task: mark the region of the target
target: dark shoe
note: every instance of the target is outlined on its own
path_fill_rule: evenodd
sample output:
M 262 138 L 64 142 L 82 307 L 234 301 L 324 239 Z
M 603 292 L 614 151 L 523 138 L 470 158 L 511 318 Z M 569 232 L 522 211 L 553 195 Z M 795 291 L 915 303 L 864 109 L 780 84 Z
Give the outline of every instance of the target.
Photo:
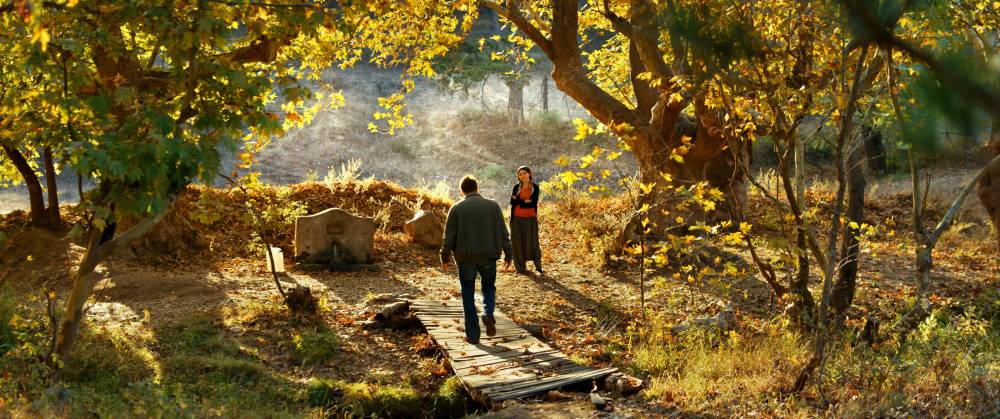
M 474 339 L 474 340 L 467 337 L 463 339 L 466 342 L 470 344 L 477 344 L 479 343 L 479 339 Z
M 482 321 L 485 326 L 486 330 L 486 334 L 491 337 L 496 335 L 496 322 L 493 316 L 484 316 L 482 317 Z
M 527 270 L 519 270 L 515 273 L 522 275 L 527 275 L 529 274 Z

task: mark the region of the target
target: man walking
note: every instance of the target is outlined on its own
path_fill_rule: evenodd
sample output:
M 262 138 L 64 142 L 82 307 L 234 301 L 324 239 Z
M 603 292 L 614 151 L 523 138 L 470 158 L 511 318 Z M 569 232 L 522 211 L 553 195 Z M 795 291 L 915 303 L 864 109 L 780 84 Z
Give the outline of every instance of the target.
M 460 186 L 464 198 L 452 206 L 448 214 L 441 254 L 442 267 L 446 272 L 453 253 L 458 267 L 463 304 L 465 334 L 468 343 L 479 343 L 480 329 L 474 297 L 476 273 L 481 277 L 484 302 L 482 319 L 489 337 L 496 334 L 494 314 L 496 291 L 495 285 L 496 275 L 496 264 L 502 250 L 504 255 L 505 269 L 510 269 L 512 257 L 512 246 L 499 204 L 483 197 L 478 192 L 478 183 L 473 177 L 467 176 L 462 179 Z

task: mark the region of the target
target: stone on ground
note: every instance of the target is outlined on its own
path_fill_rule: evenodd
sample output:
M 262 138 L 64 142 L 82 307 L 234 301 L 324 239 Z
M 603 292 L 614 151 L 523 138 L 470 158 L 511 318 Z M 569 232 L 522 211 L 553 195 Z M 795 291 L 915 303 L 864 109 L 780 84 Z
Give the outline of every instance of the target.
M 432 212 L 421 210 L 415 213 L 413 218 L 404 225 L 404 232 L 415 242 L 421 243 L 432 248 L 440 248 L 443 242 L 444 225 Z

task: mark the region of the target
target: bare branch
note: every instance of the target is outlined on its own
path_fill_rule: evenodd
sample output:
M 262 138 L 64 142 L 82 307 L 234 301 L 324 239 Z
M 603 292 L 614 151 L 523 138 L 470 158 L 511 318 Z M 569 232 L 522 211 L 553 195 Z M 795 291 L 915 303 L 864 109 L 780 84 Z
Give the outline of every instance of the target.
M 952 223 L 957 215 L 958 211 L 971 191 L 983 176 L 996 168 L 1000 167 L 1000 154 L 992 158 L 986 165 L 979 169 L 965 185 L 953 201 L 951 205 L 944 216 L 935 228 L 930 237 L 929 245 L 932 249 L 936 242 Z

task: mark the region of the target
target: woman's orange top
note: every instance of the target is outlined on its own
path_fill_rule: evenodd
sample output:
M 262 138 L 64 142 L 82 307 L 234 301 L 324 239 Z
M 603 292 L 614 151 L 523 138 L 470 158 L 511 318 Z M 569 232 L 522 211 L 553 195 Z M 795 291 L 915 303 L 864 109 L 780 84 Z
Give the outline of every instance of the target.
M 532 218 L 537 216 L 536 208 L 524 208 L 518 205 L 519 206 L 515 206 L 513 214 L 515 217 Z M 519 198 L 522 200 L 527 200 L 531 199 L 532 191 L 527 188 L 521 188 L 519 192 Z

